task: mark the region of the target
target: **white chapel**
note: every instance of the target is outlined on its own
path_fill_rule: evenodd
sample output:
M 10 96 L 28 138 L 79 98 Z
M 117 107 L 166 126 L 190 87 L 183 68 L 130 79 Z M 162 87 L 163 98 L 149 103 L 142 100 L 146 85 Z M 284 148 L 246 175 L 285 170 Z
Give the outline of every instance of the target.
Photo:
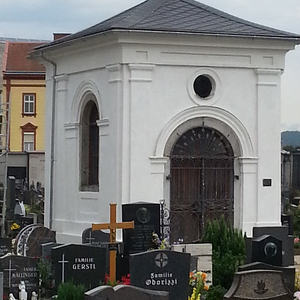
M 47 102 L 46 175 L 45 225 L 56 231 L 58 241 L 80 243 L 82 231 L 93 223 L 109 222 L 109 203 L 118 203 L 117 217 L 121 220 L 121 205 L 140 201 L 158 203 L 164 199 L 170 210 L 173 241 L 182 236 L 187 241 L 197 240 L 206 221 L 224 215 L 227 220 L 251 236 L 253 226 L 281 226 L 280 153 L 280 88 L 286 53 L 300 43 L 300 36 L 252 23 L 222 12 L 193 0 L 148 0 L 138 5 L 94 26 L 37 48 L 32 55 L 41 60 L 46 67 Z

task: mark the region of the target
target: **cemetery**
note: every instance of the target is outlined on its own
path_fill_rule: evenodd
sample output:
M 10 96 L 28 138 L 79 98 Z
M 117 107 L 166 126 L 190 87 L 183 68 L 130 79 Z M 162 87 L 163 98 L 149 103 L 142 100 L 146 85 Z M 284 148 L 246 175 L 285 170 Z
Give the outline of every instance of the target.
M 56 242 L 55 233 L 42 225 L 36 224 L 27 225 L 19 231 L 18 236 L 13 241 L 8 238 L 1 239 L 2 256 L 0 258 L 0 291 L 3 299 L 51 299 L 56 295 L 61 299 L 147 299 L 151 300 L 238 299 L 292 299 L 297 285 L 297 277 L 294 263 L 293 236 L 289 234 L 288 227 L 254 227 L 252 237 L 247 237 L 240 230 L 232 228 L 226 221 L 224 217 L 207 223 L 200 241 L 193 243 L 169 243 L 168 218 L 163 204 L 137 202 L 125 205 L 122 209 L 122 222 L 117 222 L 116 204 L 111 203 L 109 212 L 110 223 L 94 224 L 82 231 L 82 244 L 64 244 Z M 116 241 L 117 230 L 123 231 L 123 242 Z
M 21 195 L 17 194 L 14 178 L 9 178 L 6 199 L 6 218 L 0 242 L 0 299 L 19 300 L 130 300 L 272 300 L 300 299 L 300 276 L 295 265 L 294 244 L 294 225 L 300 220 L 295 213 L 293 221 L 290 213 L 283 215 L 280 191 L 280 155 L 273 149 L 279 149 L 280 87 L 286 53 L 300 43 L 299 35 L 267 27 L 240 19 L 193 0 L 146 0 L 140 4 L 92 27 L 36 47 L 29 57 L 45 64 L 47 83 L 46 89 L 47 99 L 45 185 L 45 195 L 37 188 Z

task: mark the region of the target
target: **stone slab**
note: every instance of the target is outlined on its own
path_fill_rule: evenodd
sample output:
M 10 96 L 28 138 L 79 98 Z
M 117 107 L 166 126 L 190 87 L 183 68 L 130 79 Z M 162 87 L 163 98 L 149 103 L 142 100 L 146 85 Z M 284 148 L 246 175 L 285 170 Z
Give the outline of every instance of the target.
M 282 272 L 278 271 L 270 270 L 253 270 L 251 271 L 236 272 L 234 278 L 231 288 L 227 292 L 224 297 L 224 299 L 237 300 L 256 300 L 292 300 L 293 298 L 289 292 L 284 284 L 283 279 Z
M 91 299 L 98 300 L 169 300 L 168 292 L 162 291 L 153 291 L 140 288 L 132 286 L 120 285 L 115 287 L 105 286 L 101 286 L 89 291 L 85 293 L 85 300 L 93 300 Z

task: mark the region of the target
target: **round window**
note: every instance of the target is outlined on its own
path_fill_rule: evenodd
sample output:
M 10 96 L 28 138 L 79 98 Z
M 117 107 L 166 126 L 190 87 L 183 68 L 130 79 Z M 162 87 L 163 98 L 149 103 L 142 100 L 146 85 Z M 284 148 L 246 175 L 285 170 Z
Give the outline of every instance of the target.
M 195 80 L 193 86 L 195 93 L 200 97 L 206 99 L 204 98 L 210 97 L 213 89 L 213 83 L 210 77 L 206 75 L 199 75 Z

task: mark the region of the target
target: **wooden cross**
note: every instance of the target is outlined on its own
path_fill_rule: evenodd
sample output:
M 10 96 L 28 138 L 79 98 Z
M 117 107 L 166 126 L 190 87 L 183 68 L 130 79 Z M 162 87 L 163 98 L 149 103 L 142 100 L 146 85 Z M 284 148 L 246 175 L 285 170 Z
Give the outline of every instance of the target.
M 117 243 L 116 242 L 116 229 L 133 229 L 134 227 L 134 221 L 128 222 L 117 223 L 116 220 L 116 205 L 118 204 L 112 203 L 110 205 L 110 223 L 98 224 L 92 224 L 92 231 L 98 230 L 109 229 L 110 231 L 110 251 L 109 268 L 110 272 L 109 276 L 112 283 L 116 282 L 116 255 L 117 251 L 116 247 Z

